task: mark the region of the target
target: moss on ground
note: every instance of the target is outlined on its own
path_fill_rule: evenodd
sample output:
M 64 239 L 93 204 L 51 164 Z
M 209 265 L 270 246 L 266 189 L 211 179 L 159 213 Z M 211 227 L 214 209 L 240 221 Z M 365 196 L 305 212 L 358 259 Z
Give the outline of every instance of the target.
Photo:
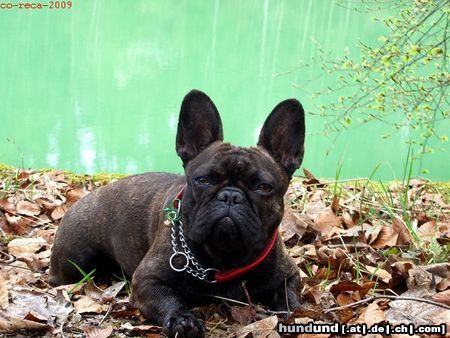
M 98 173 L 91 175 L 79 174 L 66 170 L 58 170 L 46 168 L 36 169 L 35 172 L 46 172 L 57 171 L 62 173 L 67 176 L 71 183 L 75 185 L 84 183 L 88 181 L 91 181 L 100 185 L 106 184 L 112 180 L 119 179 L 128 176 L 127 174 L 117 173 Z M 361 179 L 356 179 L 353 181 L 350 179 L 346 179 L 337 182 L 337 186 L 338 192 L 344 185 L 347 186 L 353 185 L 357 188 L 362 188 L 365 184 L 372 191 L 376 193 L 383 193 L 383 187 L 381 181 L 373 181 L 367 182 L 367 180 Z M 438 192 L 442 195 L 445 202 L 450 204 L 450 181 L 442 182 L 433 182 L 429 181 L 424 187 L 431 192 Z M 10 178 L 12 176 L 12 172 L 16 170 L 14 167 L 6 164 L 0 163 L 0 179 Z M 320 183 L 326 185 L 329 190 L 334 190 L 335 181 L 332 180 L 328 181 L 320 179 Z M 292 182 L 298 182 L 304 178 L 299 177 L 294 177 Z M 394 182 L 384 182 L 383 185 L 388 185 Z
M 33 169 L 34 172 L 39 173 L 58 172 L 63 174 L 70 180 L 71 184 L 75 185 L 84 183 L 88 181 L 91 181 L 100 185 L 102 185 L 110 182 L 111 180 L 118 179 L 128 176 L 127 174 L 117 173 L 98 173 L 91 175 L 83 174 L 79 174 L 66 170 L 59 170 L 47 168 Z M 13 177 L 17 169 L 12 166 L 0 163 L 0 179 L 4 179 Z

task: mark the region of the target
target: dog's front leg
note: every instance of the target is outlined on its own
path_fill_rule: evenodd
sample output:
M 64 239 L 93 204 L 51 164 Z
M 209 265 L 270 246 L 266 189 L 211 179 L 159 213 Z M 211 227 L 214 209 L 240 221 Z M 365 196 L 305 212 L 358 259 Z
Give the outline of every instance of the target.
M 296 309 L 301 307 L 298 294 L 299 294 L 300 280 L 297 274 L 284 280 L 284 281 L 279 287 L 276 293 L 272 302 L 272 309 L 279 311 L 292 311 Z
M 145 259 L 151 255 L 147 255 L 140 264 L 133 275 L 132 282 L 132 290 L 131 301 L 141 312 L 144 317 L 149 319 L 162 326 L 164 334 L 169 337 L 185 338 L 197 338 L 204 337 L 205 329 L 203 322 L 195 317 L 189 310 L 182 298 L 176 290 L 163 281 L 166 279 L 157 275 L 163 271 L 155 265 L 155 259 Z

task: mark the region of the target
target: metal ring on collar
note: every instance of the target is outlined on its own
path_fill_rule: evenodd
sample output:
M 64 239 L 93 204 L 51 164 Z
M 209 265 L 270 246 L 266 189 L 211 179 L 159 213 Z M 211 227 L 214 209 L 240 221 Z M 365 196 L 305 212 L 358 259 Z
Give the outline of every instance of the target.
M 203 280 L 208 283 L 216 283 L 217 281 L 215 278 L 215 272 L 219 271 L 219 270 L 212 268 L 208 268 L 203 271 Z
M 170 266 L 172 269 L 173 270 L 177 272 L 181 272 L 185 271 L 189 264 L 189 259 L 187 255 L 187 254 L 178 251 L 178 252 L 173 253 L 170 258 L 169 261 Z M 174 266 L 173 261 L 177 256 L 184 256 L 184 257 L 186 261 L 183 267 L 182 268 L 178 268 Z

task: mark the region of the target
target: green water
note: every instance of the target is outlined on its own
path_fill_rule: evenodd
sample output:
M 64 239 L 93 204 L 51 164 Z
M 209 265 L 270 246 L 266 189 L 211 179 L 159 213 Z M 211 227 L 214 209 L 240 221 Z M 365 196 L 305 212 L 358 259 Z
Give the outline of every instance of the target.
M 355 54 L 357 40 L 373 41 L 384 32 L 380 25 L 370 20 L 371 14 L 359 14 L 336 5 L 330 0 L 279 1 L 249 0 L 244 1 L 172 0 L 168 1 L 72 0 L 72 8 L 63 10 L 0 10 L 0 162 L 19 166 L 63 168 L 82 173 L 105 172 L 181 171 L 181 163 L 173 150 L 177 118 L 182 97 L 192 88 L 202 89 L 214 100 L 222 115 L 226 140 L 242 145 L 253 145 L 265 117 L 279 101 L 289 97 L 296 97 L 303 103 L 306 111 L 313 105 L 307 95 L 293 85 L 300 85 L 312 92 L 326 87 L 329 80 L 313 69 L 294 70 L 300 61 L 308 61 L 317 52 L 311 41 L 311 36 L 333 55 L 341 55 L 346 45 Z M 346 132 L 336 139 L 319 135 L 323 121 L 308 117 L 306 149 L 304 166 L 320 177 L 334 177 L 339 159 L 343 161 L 341 177 L 367 176 L 377 164 L 382 163 L 376 176 L 386 179 L 400 178 L 407 151 L 408 131 L 401 131 L 388 140 L 381 139 L 383 125 L 372 124 Z M 425 158 L 423 165 L 434 179 L 448 179 L 448 149 Z

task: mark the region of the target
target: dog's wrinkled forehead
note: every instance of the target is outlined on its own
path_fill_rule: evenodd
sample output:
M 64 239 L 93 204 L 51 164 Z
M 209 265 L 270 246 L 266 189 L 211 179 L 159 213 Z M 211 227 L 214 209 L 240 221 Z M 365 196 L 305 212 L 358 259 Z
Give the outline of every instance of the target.
M 256 147 L 243 147 L 237 146 L 227 143 L 221 143 L 219 142 L 207 148 L 194 159 L 188 169 L 188 171 L 195 171 L 196 174 L 204 175 L 213 174 L 220 176 L 225 176 L 237 178 L 260 175 L 267 176 L 284 176 L 283 172 L 274 160 L 264 151 Z M 273 177 L 265 177 L 270 180 Z

